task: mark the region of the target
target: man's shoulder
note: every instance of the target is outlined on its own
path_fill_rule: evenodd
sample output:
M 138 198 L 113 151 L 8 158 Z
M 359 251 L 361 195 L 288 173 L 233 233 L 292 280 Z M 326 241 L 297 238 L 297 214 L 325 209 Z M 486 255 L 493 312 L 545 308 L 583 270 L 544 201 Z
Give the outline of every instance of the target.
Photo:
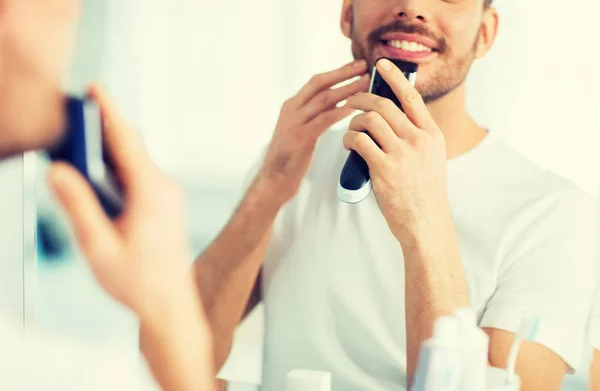
M 488 178 L 519 198 L 524 202 L 550 197 L 561 198 L 572 198 L 585 201 L 588 205 L 594 203 L 593 197 L 571 179 L 544 167 L 524 155 L 499 136 L 495 136 L 495 140 L 486 157 L 487 161 L 483 166 L 489 171 Z
M 495 183 L 499 194 L 495 199 L 494 208 L 498 208 L 498 212 L 506 233 L 511 237 L 511 242 L 527 246 L 530 241 L 541 241 L 546 242 L 562 237 L 572 237 L 581 243 L 591 244 L 596 231 L 597 210 L 595 198 L 572 180 L 537 164 L 519 152 L 503 140 L 497 140 L 490 158 L 499 158 L 499 163 L 493 165 L 494 172 L 491 176 L 490 183 Z

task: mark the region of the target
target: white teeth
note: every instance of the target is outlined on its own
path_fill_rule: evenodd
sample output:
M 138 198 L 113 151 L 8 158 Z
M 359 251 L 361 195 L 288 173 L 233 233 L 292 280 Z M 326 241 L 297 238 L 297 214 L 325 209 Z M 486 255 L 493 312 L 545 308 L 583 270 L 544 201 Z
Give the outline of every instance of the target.
M 426 51 L 430 52 L 432 49 L 419 43 L 403 40 L 392 40 L 387 42 L 387 44 L 392 47 L 412 52 L 422 52 Z

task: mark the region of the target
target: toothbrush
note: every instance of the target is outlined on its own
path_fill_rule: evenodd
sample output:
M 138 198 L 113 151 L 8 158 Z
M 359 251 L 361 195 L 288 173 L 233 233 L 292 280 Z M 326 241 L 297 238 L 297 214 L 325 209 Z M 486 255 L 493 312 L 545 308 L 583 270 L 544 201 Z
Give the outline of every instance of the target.
M 511 347 L 507 364 L 507 381 L 509 385 L 514 379 L 516 375 L 515 371 L 517 358 L 521 345 L 523 341 L 533 341 L 536 339 L 541 320 L 539 317 L 524 317 L 519 325 L 514 343 Z

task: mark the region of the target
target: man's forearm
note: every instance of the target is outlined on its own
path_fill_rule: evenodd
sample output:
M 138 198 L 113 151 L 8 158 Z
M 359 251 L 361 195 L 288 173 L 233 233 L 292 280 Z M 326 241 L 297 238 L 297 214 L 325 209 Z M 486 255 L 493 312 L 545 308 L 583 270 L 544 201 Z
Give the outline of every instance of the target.
M 164 391 L 193 391 L 204 390 L 211 391 L 215 390 L 214 364 L 212 354 L 212 342 L 210 330 L 203 313 L 198 310 L 201 306 L 194 283 L 191 278 L 188 282 L 182 282 L 182 288 L 175 288 L 173 294 L 168 298 L 159 302 L 153 301 L 147 312 L 141 315 L 140 321 L 145 333 L 142 343 L 144 355 L 155 378 Z
M 208 248 L 196 261 L 194 270 L 202 299 L 215 339 L 215 362 L 217 370 L 223 365 L 229 353 L 234 331 L 243 316 L 253 289 L 256 283 L 269 240 L 273 222 L 281 206 L 272 201 L 270 186 L 257 179 L 253 184 L 228 224 Z
M 592 364 L 590 373 L 590 377 L 591 391 L 600 391 L 600 350 L 594 350 L 594 356 Z
M 468 306 L 469 302 L 467 286 L 454 229 L 451 222 L 438 226 L 433 229 L 424 229 L 413 236 L 402 245 L 405 261 L 405 285 L 406 327 L 408 379 L 412 381 L 416 368 L 420 348 L 423 342 L 432 336 L 434 323 L 437 318 L 452 313 L 455 309 Z

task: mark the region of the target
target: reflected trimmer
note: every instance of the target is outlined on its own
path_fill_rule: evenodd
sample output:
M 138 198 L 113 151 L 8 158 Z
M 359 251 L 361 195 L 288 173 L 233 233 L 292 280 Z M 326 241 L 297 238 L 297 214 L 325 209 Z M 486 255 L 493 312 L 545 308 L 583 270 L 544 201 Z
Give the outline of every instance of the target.
M 56 145 L 50 148 L 47 152 L 51 161 L 64 161 L 75 167 L 85 178 L 89 182 L 106 214 L 112 219 L 117 218 L 124 210 L 124 196 L 121 187 L 115 174 L 114 166 L 104 145 L 103 138 L 103 123 L 99 106 L 93 101 L 87 98 L 68 97 L 65 103 L 65 107 L 68 123 L 68 127 L 62 140 Z
M 338 198 L 342 201 L 348 203 L 358 203 L 365 199 L 372 191 L 372 187 L 368 165 L 365 161 L 354 149 L 350 154 L 342 170 L 337 190 Z M 392 100 L 402 111 L 402 106 L 390 87 L 379 73 L 374 66 L 371 80 L 371 84 L 368 92 Z M 415 85 L 418 65 L 413 63 L 400 60 L 388 59 L 398 67 L 413 86 Z

